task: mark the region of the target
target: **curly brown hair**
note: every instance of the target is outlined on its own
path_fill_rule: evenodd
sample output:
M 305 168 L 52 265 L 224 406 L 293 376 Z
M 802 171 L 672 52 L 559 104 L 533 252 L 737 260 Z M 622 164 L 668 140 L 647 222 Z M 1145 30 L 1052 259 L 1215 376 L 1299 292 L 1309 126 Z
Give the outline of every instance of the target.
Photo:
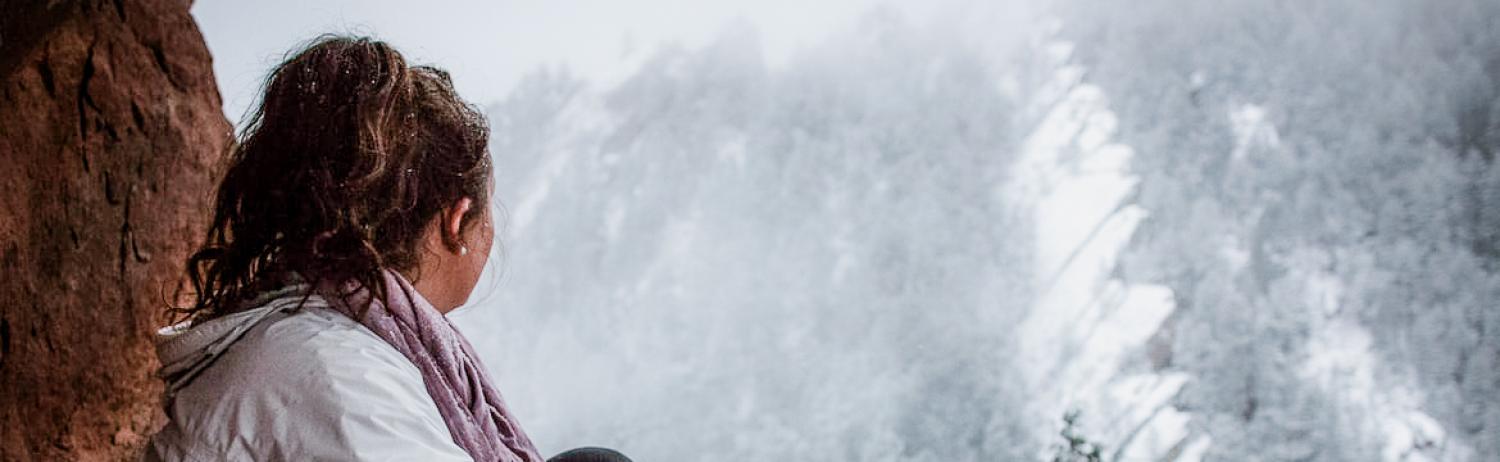
M 195 302 L 173 310 L 196 323 L 238 310 L 241 301 L 282 282 L 291 274 L 312 282 L 356 282 L 384 296 L 380 273 L 384 269 L 403 271 L 415 268 L 422 236 L 433 217 L 465 196 L 475 203 L 463 220 L 465 229 L 487 210 L 491 169 L 487 147 L 489 132 L 483 114 L 457 96 L 447 72 L 428 66 L 409 66 L 401 54 L 388 44 L 366 37 L 321 36 L 274 68 L 266 81 L 264 95 L 233 147 L 217 196 L 213 219 L 204 244 L 187 259 L 187 275 Z M 445 234 L 444 243 L 457 249 L 458 243 Z

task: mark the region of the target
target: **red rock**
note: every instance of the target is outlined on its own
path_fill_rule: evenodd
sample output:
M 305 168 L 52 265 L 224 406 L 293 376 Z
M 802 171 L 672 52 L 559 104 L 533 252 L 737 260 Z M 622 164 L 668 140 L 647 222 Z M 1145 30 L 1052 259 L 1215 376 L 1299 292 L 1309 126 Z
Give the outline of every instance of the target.
M 201 240 L 210 205 L 213 176 L 228 143 L 230 127 L 222 112 L 207 49 L 184 1 L 61 1 L 0 0 L 0 269 L 0 436 L 0 460 L 112 460 L 134 458 L 162 420 L 150 334 L 166 321 L 165 309 L 190 247 Z

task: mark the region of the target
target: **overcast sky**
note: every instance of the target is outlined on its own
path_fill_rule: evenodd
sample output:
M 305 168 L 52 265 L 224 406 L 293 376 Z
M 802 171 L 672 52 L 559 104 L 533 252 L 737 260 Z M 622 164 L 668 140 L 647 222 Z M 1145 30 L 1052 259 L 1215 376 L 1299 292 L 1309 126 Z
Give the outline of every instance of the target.
M 191 7 L 212 54 L 228 117 L 236 122 L 253 102 L 264 74 L 290 49 L 312 37 L 328 32 L 355 33 L 383 38 L 401 49 L 412 62 L 435 64 L 450 71 L 461 94 L 481 106 L 502 99 L 525 73 L 543 66 L 565 66 L 577 75 L 594 80 L 609 80 L 629 71 L 627 57 L 652 50 L 661 43 L 674 42 L 690 47 L 702 45 L 731 20 L 747 20 L 760 31 L 764 51 L 773 67 L 802 45 L 818 40 L 830 30 L 848 26 L 863 12 L 887 0 L 823 0 L 815 2 L 792 0 L 724 1 L 656 0 L 521 0 L 489 1 L 473 0 L 418 2 L 386 0 L 333 0 L 313 2 L 288 0 L 241 1 L 201 0 Z M 889 5 L 910 14 L 924 14 L 923 1 Z

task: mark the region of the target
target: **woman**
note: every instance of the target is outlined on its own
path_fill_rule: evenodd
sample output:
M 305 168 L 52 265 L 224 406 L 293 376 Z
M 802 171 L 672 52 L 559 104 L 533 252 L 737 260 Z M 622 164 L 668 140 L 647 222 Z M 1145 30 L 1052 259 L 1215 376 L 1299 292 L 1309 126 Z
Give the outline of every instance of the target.
M 206 244 L 188 259 L 188 276 L 196 297 L 184 323 L 164 329 L 158 343 L 169 423 L 152 441 L 148 460 L 466 460 L 540 462 L 541 457 L 504 403 L 469 344 L 443 315 L 467 301 L 487 260 L 495 232 L 489 210 L 491 168 L 487 149 L 488 130 L 481 114 L 457 96 L 446 73 L 433 67 L 412 67 L 388 44 L 364 38 L 323 37 L 273 69 L 262 102 L 229 159 Z M 579 450 L 552 460 L 628 460 L 608 450 Z

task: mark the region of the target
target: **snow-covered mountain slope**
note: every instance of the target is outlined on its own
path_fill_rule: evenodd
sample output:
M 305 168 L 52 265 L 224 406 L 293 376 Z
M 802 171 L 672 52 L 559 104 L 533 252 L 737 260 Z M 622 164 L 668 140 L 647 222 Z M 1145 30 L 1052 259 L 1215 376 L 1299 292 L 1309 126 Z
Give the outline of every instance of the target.
M 1201 460 L 1213 443 L 1212 433 L 1188 423 L 1195 416 L 1174 399 L 1195 378 L 1191 372 L 1169 366 L 1161 357 L 1173 354 L 1161 337 L 1172 334 L 1163 326 L 1176 308 L 1172 289 L 1160 285 L 1127 282 L 1118 278 L 1118 263 L 1141 219 L 1149 214 L 1133 200 L 1139 180 L 1130 167 L 1135 151 L 1114 139 L 1118 119 L 1101 87 L 1085 82 L 1086 69 L 1073 58 L 1074 44 L 1053 38 L 1040 45 L 1055 70 L 1053 80 L 1038 90 L 1032 103 L 1046 113 L 1024 143 L 1011 186 L 1019 203 L 1034 210 L 1038 296 L 1020 328 L 1022 366 L 1029 374 L 1038 415 L 1059 415 L 1070 410 L 1081 412 L 1083 432 L 1103 446 L 1112 460 Z M 1421 388 L 1387 373 L 1372 347 L 1369 333 L 1351 311 L 1342 310 L 1339 277 L 1318 266 L 1287 268 L 1309 286 L 1305 326 L 1310 330 L 1307 353 L 1288 375 L 1323 391 L 1335 401 L 1333 409 L 1366 417 L 1363 422 L 1348 422 L 1347 434 L 1367 436 L 1385 461 L 1467 460 L 1471 453 L 1462 443 L 1448 438 L 1442 426 L 1423 410 Z M 1277 130 L 1258 105 L 1244 105 L 1226 113 L 1234 138 L 1229 157 L 1237 162 L 1254 162 L 1247 157 L 1283 149 Z M 1245 262 L 1250 251 L 1230 242 L 1221 250 L 1225 258 Z
M 1232 94 L 1235 103 L 1163 120 L 1142 120 L 1141 95 L 1111 95 L 1109 88 L 1156 88 L 1153 81 L 1101 80 L 1094 42 L 1068 42 L 1057 23 L 1011 19 L 1012 29 L 998 32 L 981 19 L 923 26 L 879 11 L 782 65 L 765 65 L 754 26 L 739 23 L 705 49 L 668 48 L 641 60 L 635 74 L 605 84 L 555 71 L 539 72 L 491 110 L 504 230 L 495 287 L 459 320 L 484 352 L 517 412 L 544 449 L 596 444 L 617 447 L 642 460 L 1049 460 L 1059 453 L 1063 415 L 1078 411 L 1077 433 L 1102 446 L 1105 460 L 1473 460 L 1466 435 L 1487 431 L 1455 427 L 1432 407 L 1427 385 L 1381 347 L 1391 336 L 1351 294 L 1377 253 L 1313 245 L 1278 227 L 1276 187 L 1251 183 L 1297 160 L 1297 136 L 1278 125 L 1274 103 Z M 1189 108 L 1223 83 L 1204 73 L 1182 75 Z M 1177 177 L 1199 167 L 1245 174 L 1201 179 Z
M 1053 78 L 1036 93 L 1032 104 L 1045 113 L 1026 140 L 1009 188 L 1015 201 L 1033 211 L 1037 250 L 1035 260 L 1038 296 L 1020 327 L 1022 369 L 1026 370 L 1038 415 L 1059 416 L 1071 411 L 1080 411 L 1083 430 L 1109 451 L 1112 459 L 1196 461 L 1211 437 L 1189 435 L 1186 423 L 1190 416 L 1172 406 L 1171 400 L 1190 378 L 1181 372 L 1154 370 L 1149 365 L 1149 342 L 1175 308 L 1170 289 L 1158 285 L 1126 283 L 1115 277 L 1116 260 L 1147 212 L 1130 200 L 1138 179 L 1129 172 L 1133 150 L 1113 140 L 1116 119 L 1101 88 L 1082 81 L 1084 69 L 1071 61 L 1073 44 L 1053 39 L 1041 42 L 1047 66 L 1054 69 Z

